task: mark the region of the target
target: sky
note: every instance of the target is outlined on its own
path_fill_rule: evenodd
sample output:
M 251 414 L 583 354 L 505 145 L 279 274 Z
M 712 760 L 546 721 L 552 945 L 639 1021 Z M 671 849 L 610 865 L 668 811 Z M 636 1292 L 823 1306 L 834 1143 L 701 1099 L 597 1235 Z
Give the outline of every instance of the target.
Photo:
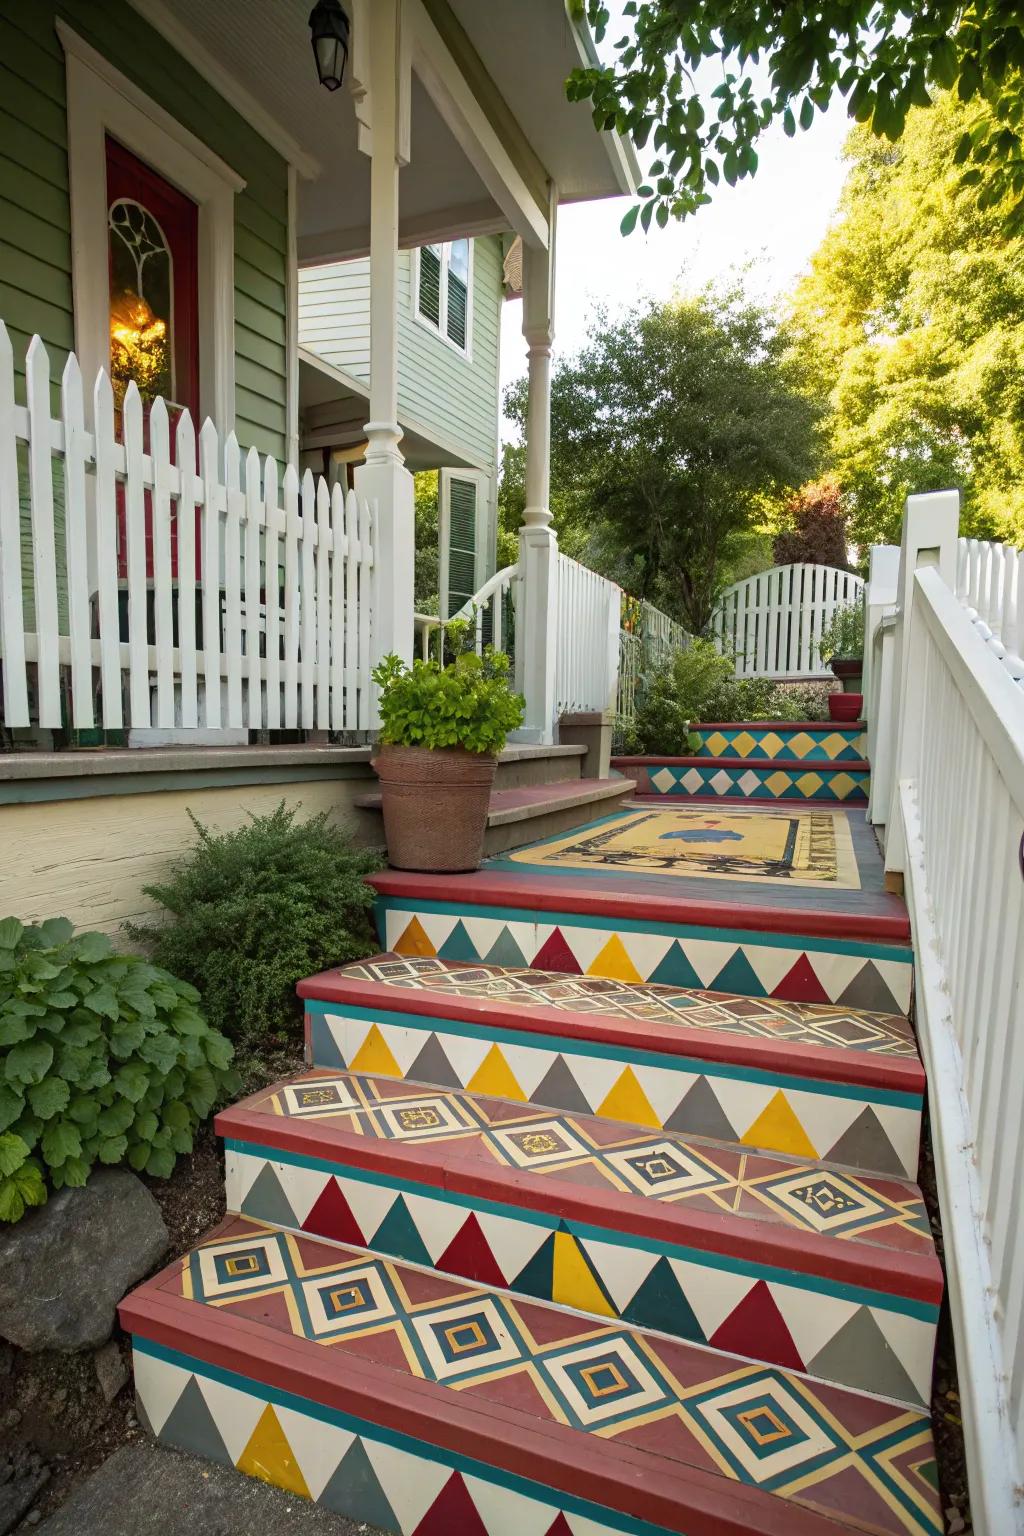
M 812 128 L 787 139 L 780 124 L 773 125 L 758 144 L 759 166 L 755 175 L 730 188 L 723 183 L 713 193 L 713 201 L 688 219 L 644 236 L 639 229 L 623 238 L 618 227 L 630 200 L 621 198 L 560 208 L 558 216 L 554 356 L 571 354 L 582 345 L 595 304 L 604 303 L 613 315 L 645 296 L 666 300 L 675 289 L 693 290 L 739 266 L 754 263 L 747 282 L 750 290 L 769 300 L 785 292 L 806 268 L 836 209 L 844 177 L 841 149 L 851 125 L 840 100 L 823 115 L 816 114 Z M 526 371 L 521 301 L 503 305 L 501 356 L 502 389 Z M 515 439 L 516 430 L 503 422 L 503 439 Z

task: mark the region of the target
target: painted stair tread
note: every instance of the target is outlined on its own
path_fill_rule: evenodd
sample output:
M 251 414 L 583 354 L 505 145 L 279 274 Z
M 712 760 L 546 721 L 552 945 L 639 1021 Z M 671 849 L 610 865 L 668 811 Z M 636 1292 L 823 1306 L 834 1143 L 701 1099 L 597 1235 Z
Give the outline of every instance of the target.
M 942 1278 L 919 1193 L 910 1185 L 750 1153 L 744 1148 L 644 1133 L 634 1126 L 537 1110 L 532 1106 L 360 1074 L 309 1073 L 219 1115 L 216 1128 L 225 1138 L 228 1207 L 248 1217 L 369 1249 L 539 1299 L 660 1331 L 923 1407 L 929 1396 Z
M 327 971 L 299 983 L 300 997 L 356 1007 L 386 1006 L 391 1011 L 501 1025 L 518 1032 L 542 1032 L 554 1024 L 560 1033 L 666 1054 L 712 1059 L 921 1094 L 925 1079 L 911 1025 L 904 1016 L 834 1004 L 808 1004 L 653 983 L 623 981 L 607 976 L 572 975 L 558 971 L 449 960 L 438 957 L 384 953 L 370 960 Z
M 209 1455 L 406 1536 L 481 1536 L 640 1533 L 651 1536 L 836 1536 L 847 1531 L 879 1536 L 937 1536 L 942 1529 L 930 1425 L 925 1413 L 640 1331 L 616 1326 L 237 1218 L 229 1218 L 191 1253 L 136 1290 L 120 1307 L 121 1323 L 133 1336 L 141 1417 L 162 1439 Z M 346 1463 L 356 1444 L 359 1469 Z
M 632 793 L 632 785 L 624 783 L 621 777 L 601 779 L 577 779 L 492 790 L 489 800 L 487 825 L 497 826 L 563 810 L 621 800 Z M 378 792 L 357 797 L 355 803 L 362 808 L 376 810 L 381 809 L 381 797 Z

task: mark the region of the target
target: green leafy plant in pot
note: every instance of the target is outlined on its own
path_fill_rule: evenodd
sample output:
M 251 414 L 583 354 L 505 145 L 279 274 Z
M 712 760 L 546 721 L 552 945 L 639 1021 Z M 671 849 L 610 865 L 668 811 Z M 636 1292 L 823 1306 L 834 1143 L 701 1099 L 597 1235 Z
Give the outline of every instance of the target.
M 830 715 L 834 719 L 856 719 L 862 710 L 861 682 L 863 670 L 865 611 L 863 601 L 858 600 L 835 611 L 828 624 L 823 627 L 819 642 L 819 654 L 843 685 L 843 695 L 832 694 L 829 698 Z
M 525 701 L 510 688 L 508 656 L 488 649 L 481 655 L 463 653 L 448 665 L 417 659 L 410 668 L 394 653 L 383 658 L 372 675 L 380 691 L 381 730 L 374 765 L 380 781 L 389 862 L 398 868 L 443 872 L 474 870 L 481 862 L 490 793 L 499 754 L 510 732 L 522 724 Z

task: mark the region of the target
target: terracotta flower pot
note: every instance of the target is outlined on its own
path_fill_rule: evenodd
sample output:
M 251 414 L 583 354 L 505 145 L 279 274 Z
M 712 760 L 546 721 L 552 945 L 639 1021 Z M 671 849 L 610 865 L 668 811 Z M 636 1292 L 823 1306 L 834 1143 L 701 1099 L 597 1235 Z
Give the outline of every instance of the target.
M 833 657 L 830 665 L 834 675 L 841 681 L 845 692 L 859 692 L 863 670 L 863 659 L 859 657 Z
M 438 749 L 386 745 L 380 748 L 373 762 L 380 784 L 389 863 L 396 868 L 436 872 L 454 872 L 475 870 L 481 862 L 490 795 L 496 768 L 496 757 L 471 753 L 462 748 Z
M 838 693 L 834 692 L 828 695 L 829 710 L 830 718 L 834 721 L 854 721 L 860 718 L 863 705 L 863 695 L 859 693 L 845 692 Z

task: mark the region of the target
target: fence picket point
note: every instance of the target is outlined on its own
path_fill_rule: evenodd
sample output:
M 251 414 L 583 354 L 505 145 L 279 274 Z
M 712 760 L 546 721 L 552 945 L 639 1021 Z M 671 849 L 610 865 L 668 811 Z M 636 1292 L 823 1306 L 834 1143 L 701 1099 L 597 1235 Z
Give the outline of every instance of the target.
M 184 728 L 198 727 L 198 698 L 196 636 L 196 574 L 197 552 L 196 529 L 196 436 L 190 412 L 186 409 L 179 415 L 175 433 L 175 455 L 178 473 L 179 490 L 175 525 L 177 532 L 177 645 L 179 658 L 181 723 Z
M 173 728 L 175 721 L 171 552 L 169 423 L 166 407 L 162 399 L 156 399 L 151 407 L 149 423 L 152 469 L 151 560 L 154 601 L 154 632 L 156 651 L 156 725 L 162 729 Z

